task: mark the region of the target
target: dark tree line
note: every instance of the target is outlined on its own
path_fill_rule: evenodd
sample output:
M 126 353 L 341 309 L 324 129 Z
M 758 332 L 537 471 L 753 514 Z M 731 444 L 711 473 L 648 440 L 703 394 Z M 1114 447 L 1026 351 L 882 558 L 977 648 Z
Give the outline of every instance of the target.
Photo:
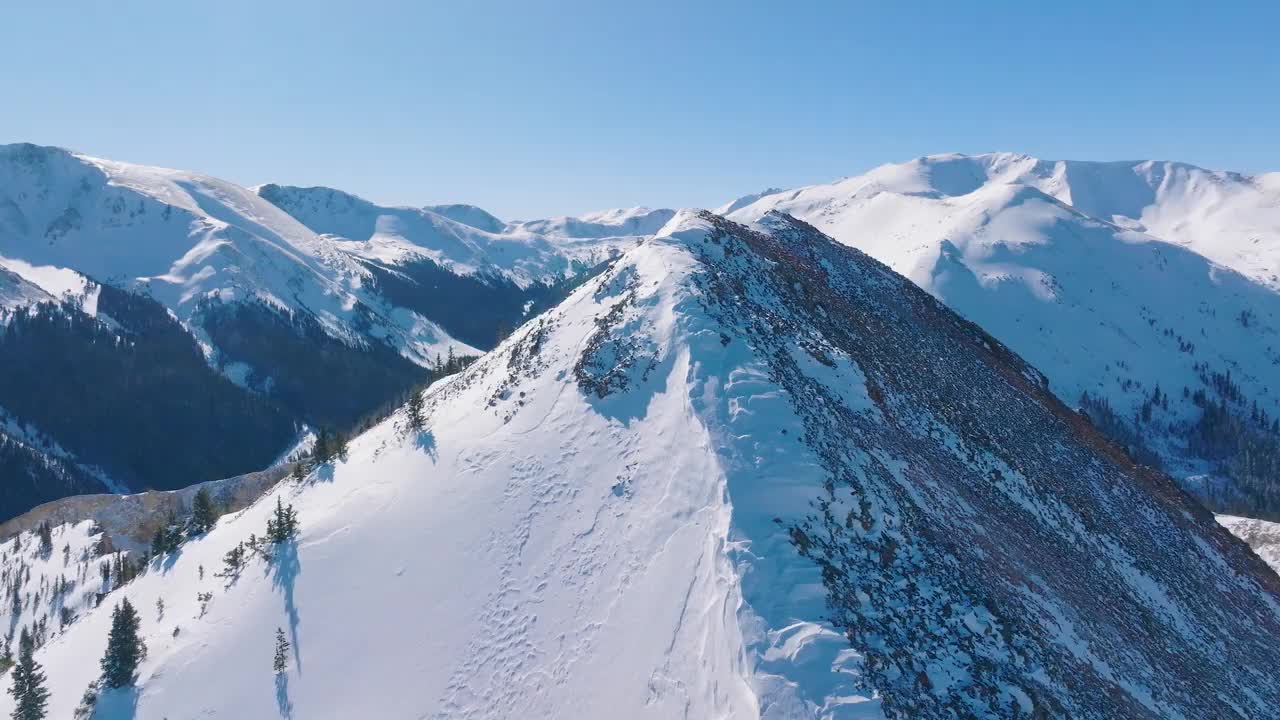
M 0 484 L 0 520 L 7 519 L 42 503 L 70 495 L 101 492 L 105 490 L 100 481 L 72 464 L 47 455 L 0 432 L 0 477 L 5 481 Z
M 425 371 L 388 345 L 371 341 L 362 346 L 348 344 L 329 336 L 315 319 L 301 313 L 290 317 L 262 303 L 225 304 L 211 301 L 200 308 L 201 323 L 225 361 L 243 362 L 254 370 L 248 383 L 286 410 L 290 416 L 315 427 L 351 428 L 370 412 L 400 396 L 407 387 L 422 381 Z
M 265 398 L 242 389 L 209 367 L 197 343 L 163 306 L 146 297 L 103 286 L 99 295 L 98 313 L 115 321 L 112 326 L 71 306 L 47 303 L 17 310 L 0 329 L 0 405 L 19 421 L 41 429 L 83 462 L 101 466 L 109 475 L 137 489 L 171 489 L 251 471 L 269 464 L 295 434 L 294 420 Z M 0 508 L 5 518 L 30 508 L 20 505 Z M 6 453 L 0 446 L 0 463 Z
M 372 274 L 372 283 L 382 295 L 395 304 L 415 311 L 435 321 L 453 337 L 474 347 L 487 350 L 495 346 L 511 330 L 564 299 L 576 288 L 608 267 L 609 260 L 592 266 L 580 264 L 570 269 L 568 277 L 553 283 L 535 283 L 523 288 L 504 277 L 490 274 L 462 275 L 456 274 L 430 260 L 424 259 L 390 266 L 367 260 L 362 261 Z
M 1195 367 L 1202 387 L 1182 389 L 1182 397 L 1198 408 L 1199 414 L 1192 422 L 1170 422 L 1165 427 L 1184 444 L 1189 454 L 1210 462 L 1215 473 L 1226 478 L 1226 482 L 1193 489 L 1212 511 L 1280 521 L 1280 419 L 1246 397 L 1229 372 L 1216 372 L 1201 362 Z M 1156 386 L 1143 401 L 1132 419 L 1119 416 L 1104 399 L 1085 393 L 1080 400 L 1081 408 L 1097 428 L 1128 451 L 1135 461 L 1160 468 L 1160 457 L 1147 446 L 1146 436 L 1152 424 L 1158 422 L 1156 411 L 1169 409 L 1169 395 Z

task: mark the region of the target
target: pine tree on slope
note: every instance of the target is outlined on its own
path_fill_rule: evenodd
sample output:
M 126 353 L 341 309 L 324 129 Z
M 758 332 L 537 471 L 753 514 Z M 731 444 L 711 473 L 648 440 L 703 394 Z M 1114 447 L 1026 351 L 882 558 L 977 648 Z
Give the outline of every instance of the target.
M 217 513 L 210 495 L 206 488 L 201 487 L 196 493 L 193 500 L 190 527 L 192 534 L 203 534 L 212 529 L 217 520 Z
M 47 558 L 51 553 L 53 548 L 52 541 L 52 527 L 49 521 L 45 521 L 37 528 L 37 533 L 40 543 L 40 555 Z
M 266 540 L 271 543 L 279 543 L 287 541 L 296 536 L 298 529 L 297 515 L 292 505 L 283 506 L 281 498 L 277 497 L 277 506 L 272 515 L 268 520 L 266 534 Z
M 421 389 L 415 388 L 411 393 L 406 408 L 407 416 L 410 429 L 415 432 L 420 431 L 423 427 L 424 423 L 423 412 L 423 399 Z
M 281 674 L 287 671 L 288 663 L 288 655 L 290 644 L 286 637 L 282 628 L 277 628 L 273 667 L 275 674 Z
M 348 455 L 348 441 L 346 435 L 340 432 L 335 432 L 331 437 L 331 458 L 335 458 L 343 462 L 347 461 Z
M 20 639 L 18 660 L 12 671 L 12 685 L 8 692 L 15 698 L 15 706 L 11 715 L 14 720 L 43 720 L 46 716 L 46 709 L 49 693 L 44 686 L 45 676 L 40 665 L 34 659 L 34 642 L 28 630 L 24 626 Z
M 117 688 L 132 684 L 139 663 L 146 656 L 146 648 L 139 634 L 139 615 L 126 597 L 113 611 L 107 649 L 101 663 L 104 681 L 108 687 Z

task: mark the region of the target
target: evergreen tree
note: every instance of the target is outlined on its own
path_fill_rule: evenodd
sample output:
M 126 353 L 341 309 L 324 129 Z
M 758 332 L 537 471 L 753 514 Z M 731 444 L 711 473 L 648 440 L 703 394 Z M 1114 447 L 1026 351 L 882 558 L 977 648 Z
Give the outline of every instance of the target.
M 108 687 L 117 688 L 132 684 L 139 663 L 146 656 L 146 648 L 139 634 L 139 616 L 127 598 L 114 608 L 112 616 L 112 625 L 109 633 L 107 649 L 101 662 L 104 681 Z
M 176 551 L 181 544 L 182 539 L 180 530 L 176 524 L 168 524 L 158 529 L 152 543 L 151 552 L 151 557 L 158 557 L 165 554 Z M 145 564 L 140 562 L 139 567 Z
M 287 671 L 288 663 L 288 653 L 290 648 L 290 644 L 282 628 L 277 627 L 274 656 L 273 667 L 275 674 L 281 674 Z
M 12 649 L 12 630 L 4 636 L 2 647 L 0 647 L 0 673 L 6 671 L 14 665 L 15 661 Z
M 298 529 L 297 515 L 292 505 L 284 506 L 281 499 L 277 496 L 277 506 L 272 515 L 268 520 L 266 535 L 266 540 L 270 543 L 279 543 L 287 541 L 296 536 Z
M 49 693 L 44 686 L 45 676 L 40 665 L 34 659 L 34 641 L 25 626 L 20 637 L 18 660 L 12 671 L 12 685 L 8 692 L 14 697 L 15 703 L 11 716 L 14 720 L 41 720 L 46 717 L 46 709 Z
M 227 577 L 231 577 L 238 574 L 244 563 L 245 549 L 243 543 L 239 543 L 224 555 L 224 570 L 223 575 Z
M 50 523 L 46 520 L 39 525 L 37 532 L 40 543 L 40 554 L 46 557 L 51 554 L 53 548 L 52 541 L 52 528 Z
M 192 534 L 204 534 L 214 527 L 218 516 L 211 497 L 206 488 L 201 487 L 193 498 L 191 519 L 189 524 Z
M 344 462 L 348 459 L 348 443 L 346 435 L 340 432 L 335 432 L 332 437 L 332 456 Z
M 423 398 L 421 390 L 416 387 L 411 393 L 406 408 L 407 415 L 410 429 L 415 432 L 422 430 L 424 424 L 423 411 Z
M 326 428 L 321 428 L 317 431 L 317 435 L 312 454 L 315 462 L 322 465 L 328 462 L 332 456 L 331 442 L 331 437 L 329 432 Z
M 158 556 L 164 554 L 167 550 L 168 540 L 165 526 L 156 529 L 151 545 L 151 551 L 153 555 Z

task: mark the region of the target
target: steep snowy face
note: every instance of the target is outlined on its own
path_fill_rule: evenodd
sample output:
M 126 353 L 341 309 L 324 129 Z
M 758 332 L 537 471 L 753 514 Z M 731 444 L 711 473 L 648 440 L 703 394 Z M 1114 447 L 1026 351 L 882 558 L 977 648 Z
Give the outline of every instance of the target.
M 83 275 L 72 270 L 48 266 L 38 267 L 16 259 L 0 257 L 0 323 L 7 311 L 47 303 L 67 303 L 91 316 L 97 316 L 97 302 L 100 292 L 100 286 Z
M 1280 374 L 1275 337 L 1280 327 L 1280 295 L 1259 282 L 1247 263 L 1230 263 L 1239 273 L 1215 263 L 1227 259 L 1182 235 L 1156 237 L 1140 230 L 1190 229 L 1216 205 L 1191 190 L 1210 188 L 1267 203 L 1259 181 L 1172 164 L 1051 163 L 1024 156 L 1002 154 L 982 156 L 935 156 L 902 165 L 886 166 L 833 184 L 771 194 L 735 212 L 734 218 L 749 220 L 776 209 L 794 214 L 843 242 L 870 253 L 980 325 L 1046 372 L 1055 391 L 1070 403 L 1082 405 L 1145 462 L 1159 462 L 1180 478 L 1215 471 L 1228 450 L 1207 446 L 1198 429 L 1207 407 L 1222 404 L 1245 424 L 1263 433 L 1280 412 Z M 1176 194 L 1193 200 L 1194 210 L 1169 200 Z
M 66 268 L 118 287 L 143 291 L 171 309 L 183 322 L 190 322 L 207 302 L 260 302 L 288 314 L 310 316 L 330 335 L 355 344 L 372 337 L 384 338 L 410 355 L 427 355 L 448 347 L 450 338 L 423 318 L 392 317 L 393 307 L 361 290 L 362 268 L 336 247 L 248 189 L 205 175 L 90 158 L 55 148 L 20 144 L 0 146 L 0 255 L 39 267 Z
M 340 428 L 399 397 L 426 374 L 421 366 L 440 355 L 478 352 L 417 311 L 394 303 L 376 290 L 373 272 L 330 239 L 321 237 L 248 189 L 203 175 L 96 159 L 55 148 L 23 144 L 0 146 L 0 418 L 10 439 L 44 455 L 20 458 L 21 476 L 48 478 L 51 458 L 67 461 L 89 475 L 100 475 L 110 489 L 181 486 L 265 467 L 295 439 L 297 423 Z M 5 518 L 85 485 L 63 478 L 0 496 L 0 516 Z M 329 392 L 337 381 L 344 392 Z
M 1184 718 L 1262 716 L 1280 700 L 1274 639 L 1280 631 L 1280 578 L 1167 479 L 1135 464 L 1050 393 L 1042 376 L 995 340 L 883 266 L 789 218 L 770 214 L 752 229 L 706 213 L 681 212 L 658 233 L 459 375 L 426 391 L 423 429 L 414 430 L 404 409 L 352 442 L 348 458 L 287 485 L 161 560 L 39 650 L 53 689 L 51 716 L 67 716 L 96 674 L 113 604 L 127 596 L 141 610 L 148 651 L 134 691 L 106 693 L 98 702 L 141 719 L 172 717 L 580 717 L 947 718 L 962 716 Z M 261 531 L 278 499 L 295 506 L 302 533 L 225 576 L 213 576 L 227 550 Z M 287 674 L 273 679 L 269 660 L 277 627 L 291 642 Z
M 317 243 L 314 235 L 280 212 L 233 185 L 195 174 L 123 164 L 75 155 L 62 150 L 28 145 L 9 145 L 0 150 L 0 202 L 5 252 L 33 264 L 70 267 L 108 282 L 144 283 L 179 307 L 210 293 L 263 292 L 289 298 L 282 282 L 298 272 L 316 272 L 318 263 L 304 251 Z M 322 282 L 322 290 L 341 295 L 342 289 Z M 281 278 L 272 277 L 270 270 L 280 270 Z
M 712 243 L 708 294 L 720 297 L 721 324 L 744 329 L 803 422 L 804 440 L 828 475 L 812 515 L 791 529 L 799 552 L 820 564 L 832 614 L 867 658 L 865 665 L 891 711 L 913 718 L 1008 712 L 1011 703 L 1054 716 L 1192 717 L 1250 716 L 1276 704 L 1278 687 L 1256 674 L 1240 682 L 1224 674 L 1193 690 L 1202 667 L 1261 667 L 1275 651 L 1264 638 L 1277 629 L 1280 583 L 1267 568 L 1165 478 L 1135 465 L 1048 392 L 1044 378 L 994 340 L 863 255 L 844 252 L 808 226 L 773 214 L 762 219 L 769 232 L 755 234 L 717 223 L 723 251 Z M 850 382 L 823 382 L 819 368 L 842 371 L 847 359 L 860 370 L 871 407 L 863 409 L 847 395 Z M 1223 612 L 1221 594 L 1228 585 L 1248 598 L 1239 610 Z M 1267 631 L 1235 619 L 1236 611 L 1267 626 Z

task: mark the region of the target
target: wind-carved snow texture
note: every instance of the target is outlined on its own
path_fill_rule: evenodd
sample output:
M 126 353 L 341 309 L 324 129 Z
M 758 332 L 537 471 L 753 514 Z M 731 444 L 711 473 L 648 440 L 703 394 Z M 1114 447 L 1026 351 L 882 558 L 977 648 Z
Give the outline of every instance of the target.
M 788 218 L 769 216 L 753 230 L 707 214 L 681 212 L 659 233 L 464 371 L 425 391 L 426 428 L 413 432 L 402 410 L 351 442 L 348 459 L 318 468 L 303 483 L 287 483 L 150 568 L 39 650 L 52 690 L 50 717 L 67 717 L 97 670 L 113 603 L 123 596 L 145 611 L 164 599 L 164 619 L 144 611 L 142 630 L 150 651 L 125 702 L 137 720 L 188 717 L 648 718 L 1259 717 L 1279 701 L 1274 639 L 1280 631 L 1280 579 L 1163 476 L 1136 467 L 1047 391 L 1042 376 L 988 336 L 876 262 Z M 297 508 L 302 533 L 267 562 L 255 558 L 235 577 L 214 577 L 224 553 L 262 528 L 278 497 Z M 284 628 L 294 650 L 285 681 L 274 680 L 269 662 L 275 628 Z

